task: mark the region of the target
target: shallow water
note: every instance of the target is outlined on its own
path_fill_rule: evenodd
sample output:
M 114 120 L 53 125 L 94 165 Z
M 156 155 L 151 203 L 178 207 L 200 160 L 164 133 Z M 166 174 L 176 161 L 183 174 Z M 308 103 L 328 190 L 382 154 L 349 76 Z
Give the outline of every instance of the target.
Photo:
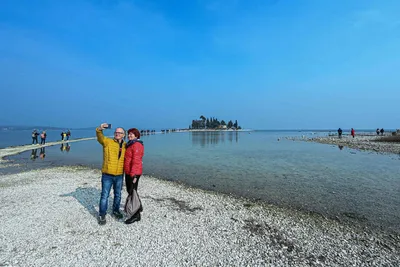
M 400 164 L 399 155 L 381 155 L 314 143 L 291 141 L 281 138 L 287 136 L 310 135 L 310 133 L 290 132 L 258 131 L 254 132 L 202 132 L 158 134 L 141 137 L 145 144 L 144 173 L 169 180 L 180 181 L 195 187 L 257 199 L 280 205 L 321 213 L 327 216 L 357 223 L 363 223 L 400 232 Z M 81 164 L 101 168 L 102 150 L 96 140 L 71 143 L 68 148 L 59 146 L 46 148 L 44 159 L 32 157 L 32 150 L 9 158 L 29 167 L 39 166 L 39 164 L 56 165 Z M 36 156 L 40 155 L 39 148 Z M 328 133 L 316 133 L 324 135 Z
M 33 130 L 21 130 L 17 131 L 13 130 L 0 130 L 0 148 L 3 148 L 11 146 L 18 146 L 28 144 L 32 144 L 32 139 L 31 135 Z M 94 136 L 94 130 L 71 130 L 71 139 L 79 138 L 90 137 Z M 46 130 L 47 135 L 46 142 L 61 141 L 61 132 L 63 131 L 57 130 Z M 40 144 L 40 136 L 38 136 L 38 141 Z M 41 133 L 41 131 L 38 132 Z

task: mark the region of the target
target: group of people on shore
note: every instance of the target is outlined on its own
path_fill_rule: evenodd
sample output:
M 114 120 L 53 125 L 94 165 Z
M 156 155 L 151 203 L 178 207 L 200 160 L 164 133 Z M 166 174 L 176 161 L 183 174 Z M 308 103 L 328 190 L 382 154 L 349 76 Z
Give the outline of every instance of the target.
M 380 133 L 383 137 L 384 133 L 384 129 L 382 127 L 381 129 L 377 128 L 376 131 L 377 135 L 380 135 Z
M 112 187 L 114 192 L 113 208 L 112 215 L 118 219 L 123 219 L 124 215 L 120 212 L 121 194 L 123 183 L 123 177 L 125 173 L 126 188 L 130 197 L 134 193 L 133 190 L 137 193 L 138 183 L 143 171 L 143 165 L 142 160 L 144 153 L 144 148 L 143 143 L 140 139 L 140 133 L 138 129 L 132 128 L 128 130 L 128 142 L 125 142 L 125 130 L 120 127 L 116 128 L 114 132 L 114 138 L 104 137 L 103 130 L 108 128 L 108 124 L 103 122 L 96 130 L 97 141 L 103 146 L 103 158 L 101 184 L 101 194 L 99 206 L 99 214 L 98 221 L 100 225 L 106 224 L 106 217 L 109 195 Z M 125 224 L 130 224 L 141 220 L 142 205 L 139 198 L 140 205 L 139 209 L 125 221 Z
M 340 127 L 338 130 L 338 137 L 341 138 L 342 138 L 343 131 Z M 353 138 L 355 137 L 355 131 L 352 127 L 350 133 Z
M 71 134 L 70 130 L 68 130 L 64 132 L 61 132 L 61 141 L 69 140 L 69 139 L 71 135 Z
M 377 135 L 380 135 L 380 133 L 383 137 L 384 133 L 384 129 L 382 127 L 381 129 L 377 128 L 376 131 Z M 338 130 L 338 137 L 341 138 L 342 138 L 343 131 L 340 127 Z M 355 131 L 352 127 L 350 133 L 353 138 L 355 137 Z
M 46 131 L 42 131 L 39 135 L 39 133 L 35 128 L 32 132 L 32 144 L 39 144 L 38 141 L 38 136 L 40 135 L 41 140 L 40 144 L 43 145 L 44 145 L 46 141 L 47 135 Z
M 38 136 L 40 136 L 41 140 L 40 143 L 41 145 L 45 145 L 46 141 L 47 135 L 46 131 L 42 131 L 40 134 L 37 129 L 34 129 L 32 132 L 32 144 L 39 144 L 38 140 Z M 69 139 L 71 135 L 71 134 L 70 130 L 65 131 L 61 132 L 61 141 L 69 140 Z

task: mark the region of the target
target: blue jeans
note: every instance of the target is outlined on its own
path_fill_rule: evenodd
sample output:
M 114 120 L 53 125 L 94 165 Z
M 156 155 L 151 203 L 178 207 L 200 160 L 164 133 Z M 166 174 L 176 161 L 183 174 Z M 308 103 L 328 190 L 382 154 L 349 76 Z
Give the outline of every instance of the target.
M 113 211 L 119 211 L 120 207 L 121 199 L 121 193 L 123 181 L 123 175 L 114 176 L 103 173 L 101 183 L 102 181 L 102 189 L 99 207 L 99 215 L 101 216 L 106 215 L 107 210 L 108 206 L 108 199 L 111 189 L 112 186 L 113 188 L 114 194 Z

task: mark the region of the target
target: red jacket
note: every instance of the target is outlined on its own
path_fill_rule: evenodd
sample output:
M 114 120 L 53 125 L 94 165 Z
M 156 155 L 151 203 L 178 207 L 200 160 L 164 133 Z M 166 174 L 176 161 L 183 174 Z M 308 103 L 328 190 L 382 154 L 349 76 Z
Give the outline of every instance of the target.
M 126 149 L 124 165 L 124 173 L 130 176 L 138 175 L 142 175 L 143 167 L 142 159 L 144 154 L 144 148 L 143 143 L 141 140 L 137 140 L 132 143 L 128 142 Z

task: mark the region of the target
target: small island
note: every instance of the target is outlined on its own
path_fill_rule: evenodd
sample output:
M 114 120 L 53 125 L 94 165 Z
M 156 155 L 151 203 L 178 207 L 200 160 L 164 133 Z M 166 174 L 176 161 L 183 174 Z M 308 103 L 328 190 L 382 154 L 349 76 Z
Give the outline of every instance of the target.
M 205 116 L 201 115 L 198 120 L 192 120 L 192 123 L 193 124 L 189 125 L 189 130 L 240 130 L 243 128 L 242 127 L 238 125 L 238 121 L 233 122 L 232 120 L 229 120 L 227 124 L 224 120 L 219 121 L 217 118 L 213 117 L 206 118 Z

